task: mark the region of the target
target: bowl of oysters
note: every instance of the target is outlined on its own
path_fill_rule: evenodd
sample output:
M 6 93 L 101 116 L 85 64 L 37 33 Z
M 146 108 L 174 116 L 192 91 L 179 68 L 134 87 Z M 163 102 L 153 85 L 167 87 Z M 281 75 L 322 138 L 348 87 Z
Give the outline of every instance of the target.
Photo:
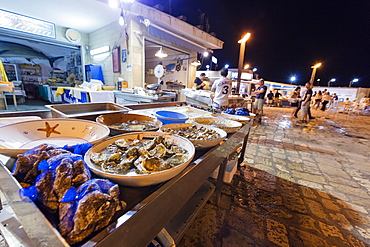
M 110 130 L 111 135 L 115 135 L 120 134 L 133 132 L 150 131 L 156 131 L 162 126 L 162 122 L 154 117 L 147 116 L 138 114 L 120 113 L 112 113 L 108 114 L 101 115 L 96 118 L 96 122 L 107 126 Z
M 195 148 L 191 141 L 182 137 L 161 132 L 137 132 L 118 135 L 110 138 L 96 145 L 89 149 L 84 158 L 91 171 L 100 177 L 106 178 L 118 184 L 134 187 L 139 187 L 148 186 L 164 182 L 172 178 L 181 172 L 190 162 L 193 158 L 195 153 Z
M 188 139 L 193 143 L 196 149 L 203 149 L 212 147 L 218 144 L 226 138 L 227 134 L 224 130 L 204 125 L 195 124 L 191 123 L 180 123 L 176 124 L 169 124 L 161 126 L 161 131 L 166 133 L 179 135 Z

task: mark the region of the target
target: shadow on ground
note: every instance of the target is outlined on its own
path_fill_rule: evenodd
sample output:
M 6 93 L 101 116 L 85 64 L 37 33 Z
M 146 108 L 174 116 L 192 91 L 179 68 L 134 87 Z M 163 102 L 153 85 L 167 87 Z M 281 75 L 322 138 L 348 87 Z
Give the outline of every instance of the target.
M 195 247 L 206 246 L 256 246 L 260 247 L 273 246 L 329 246 L 367 246 L 365 237 L 370 235 L 368 219 L 363 216 L 341 200 L 324 192 L 300 185 L 272 175 L 261 170 L 247 166 L 240 168 L 238 173 L 234 177 L 232 184 L 224 186 L 221 204 L 217 206 L 210 200 L 177 246 Z

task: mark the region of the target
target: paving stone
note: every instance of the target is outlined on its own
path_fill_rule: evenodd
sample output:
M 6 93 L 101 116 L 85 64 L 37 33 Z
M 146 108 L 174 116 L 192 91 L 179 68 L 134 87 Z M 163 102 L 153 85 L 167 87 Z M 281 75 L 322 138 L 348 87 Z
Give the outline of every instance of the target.
M 255 247 L 255 240 L 245 235 L 240 233 L 237 231 L 233 229 L 225 229 L 224 236 L 223 234 L 222 241 L 222 247 L 244 246 L 247 247 Z
M 258 239 L 265 239 L 264 231 L 263 231 L 265 227 L 264 224 L 264 219 L 260 216 L 254 213 L 250 214 L 247 214 L 244 209 L 237 207 L 232 207 L 229 217 L 227 218 L 227 222 L 230 227 L 238 231 L 243 234 L 245 234 Z
M 322 199 L 323 206 L 328 209 L 334 211 L 340 211 L 341 208 L 332 200 L 324 199 Z
M 358 231 L 361 236 L 368 240 L 370 240 L 370 229 L 366 229 L 362 227 L 356 226 L 356 230 Z
M 317 197 L 315 193 L 313 192 L 316 191 L 308 187 L 301 186 L 300 188 L 304 197 L 312 199 L 316 199 Z
M 364 190 L 360 188 L 353 188 L 353 187 L 342 184 L 332 183 L 335 189 L 343 193 L 350 194 L 355 194 L 360 197 L 368 199 L 370 199 L 370 197 L 365 190 Z
M 297 220 L 299 224 L 299 226 L 307 230 L 311 230 L 317 232 L 319 232 L 319 230 L 315 224 L 316 222 L 316 220 L 310 216 L 301 214 L 298 214 L 297 216 Z
M 319 190 L 322 190 L 323 189 L 323 185 L 313 182 L 304 180 L 297 180 L 297 183 L 303 186 L 305 186 Z
M 318 246 L 323 247 L 329 247 L 329 244 L 322 238 L 316 235 L 309 232 L 293 228 L 292 227 L 292 232 L 295 231 L 301 241 L 298 245 L 298 243 L 295 245 L 293 246 L 299 246 L 314 247 Z
M 277 245 L 282 247 L 286 247 L 290 246 L 289 244 L 289 240 L 288 240 L 286 227 L 282 224 L 281 223 L 271 219 L 267 219 L 266 223 L 267 225 L 267 237 L 269 241 Z
M 339 213 L 331 213 L 329 214 L 331 218 L 331 219 L 335 220 L 341 227 L 342 228 L 349 231 L 353 229 L 353 227 L 352 225 L 343 214 Z
M 303 166 L 304 165 L 300 164 L 298 163 L 300 162 L 292 161 L 292 163 L 289 163 L 287 164 L 290 169 L 300 171 L 304 171 Z M 288 159 L 290 159 L 289 157 Z
M 327 177 L 326 181 L 330 181 L 330 183 L 334 183 L 341 184 L 352 187 L 356 188 L 360 188 L 360 184 L 352 179 L 346 179 L 342 177 L 333 175 L 331 173 L 330 175 L 326 174 L 325 175 L 326 179 Z M 369 188 L 370 190 L 370 187 Z
M 302 178 L 302 179 L 317 183 L 322 184 L 326 183 L 325 178 L 321 176 L 309 174 L 302 172 L 296 171 L 292 171 L 292 176 L 296 178 Z
M 327 219 L 327 214 L 324 209 L 324 208 L 321 203 L 318 202 L 307 198 L 305 198 L 305 202 L 307 203 L 308 207 L 313 215 L 314 215 L 320 218 L 321 219 Z

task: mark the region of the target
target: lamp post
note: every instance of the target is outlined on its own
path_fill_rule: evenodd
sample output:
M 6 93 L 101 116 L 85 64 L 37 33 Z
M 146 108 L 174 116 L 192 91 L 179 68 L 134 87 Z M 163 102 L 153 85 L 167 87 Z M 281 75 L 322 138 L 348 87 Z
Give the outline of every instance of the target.
M 237 83 L 237 87 L 236 92 L 239 92 L 240 84 L 241 80 L 241 76 L 244 60 L 244 56 L 246 43 L 249 38 L 251 34 L 250 33 L 246 33 L 243 38 L 238 41 L 238 42 L 240 45 L 239 61 L 238 66 L 238 72 Z M 247 93 L 250 93 L 250 90 L 248 90 L 249 92 Z M 250 85 L 251 87 L 251 84 Z
M 351 80 L 349 84 L 349 87 L 351 87 L 353 82 L 357 82 L 360 80 L 356 78 L 352 80 Z
M 318 63 L 311 67 L 313 69 L 312 72 L 310 80 L 310 82 L 313 86 L 314 80 L 314 79 L 316 72 L 317 68 L 321 66 L 322 63 Z
M 331 82 L 335 82 L 336 80 L 337 79 L 333 78 L 332 79 L 328 81 L 328 87 L 330 87 Z

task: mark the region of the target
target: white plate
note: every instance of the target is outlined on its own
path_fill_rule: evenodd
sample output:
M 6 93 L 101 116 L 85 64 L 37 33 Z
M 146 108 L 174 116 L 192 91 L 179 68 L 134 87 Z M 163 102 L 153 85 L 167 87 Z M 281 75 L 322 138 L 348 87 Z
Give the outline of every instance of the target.
M 106 126 L 92 121 L 76 119 L 54 118 L 48 119 L 34 120 L 11 124 L 0 127 L 0 154 L 13 157 L 23 153 L 29 149 L 43 143 L 53 144 L 58 146 L 71 145 L 88 142 L 95 144 L 106 138 L 109 134 L 109 128 Z
M 207 125 L 219 128 L 223 130 L 227 133 L 234 133 L 238 131 L 242 126 L 243 125 L 239 122 L 231 120 L 218 118 L 212 117 L 204 117 L 200 118 L 195 118 L 193 121 L 198 124 Z
M 196 149 L 203 149 L 212 147 L 218 144 L 226 138 L 227 134 L 224 130 L 217 128 L 211 127 L 206 125 L 202 125 L 190 123 L 181 123 L 177 124 L 170 124 L 164 125 L 160 128 L 162 132 L 164 128 L 177 129 L 185 128 L 190 126 L 195 125 L 198 127 L 202 126 L 203 127 L 214 130 L 220 135 L 220 137 L 216 139 L 210 140 L 203 140 L 189 139 L 194 145 Z
M 223 113 L 221 114 L 212 114 L 213 117 L 225 118 L 226 119 L 235 121 L 240 122 L 244 124 L 249 122 L 252 119 L 246 116 L 234 115 Z
M 152 185 L 160 183 L 168 180 L 172 178 L 181 172 L 190 162 L 193 158 L 195 153 L 195 149 L 193 144 L 188 140 L 182 137 L 175 135 L 166 134 L 162 132 L 138 132 L 134 133 L 129 133 L 115 136 L 104 141 L 98 144 L 93 146 L 86 154 L 84 159 L 86 163 L 89 167 L 91 171 L 100 177 L 106 178 L 116 183 L 123 185 L 135 187 L 140 187 Z M 127 174 L 116 174 L 104 172 L 101 168 L 93 163 L 90 158 L 93 154 L 101 152 L 105 148 L 110 144 L 120 139 L 131 140 L 145 137 L 150 138 L 154 138 L 158 136 L 163 136 L 166 141 L 170 141 L 179 146 L 180 146 L 188 151 L 188 160 L 183 163 L 172 168 L 167 170 L 156 172 L 149 174 L 138 174 L 134 172 Z

